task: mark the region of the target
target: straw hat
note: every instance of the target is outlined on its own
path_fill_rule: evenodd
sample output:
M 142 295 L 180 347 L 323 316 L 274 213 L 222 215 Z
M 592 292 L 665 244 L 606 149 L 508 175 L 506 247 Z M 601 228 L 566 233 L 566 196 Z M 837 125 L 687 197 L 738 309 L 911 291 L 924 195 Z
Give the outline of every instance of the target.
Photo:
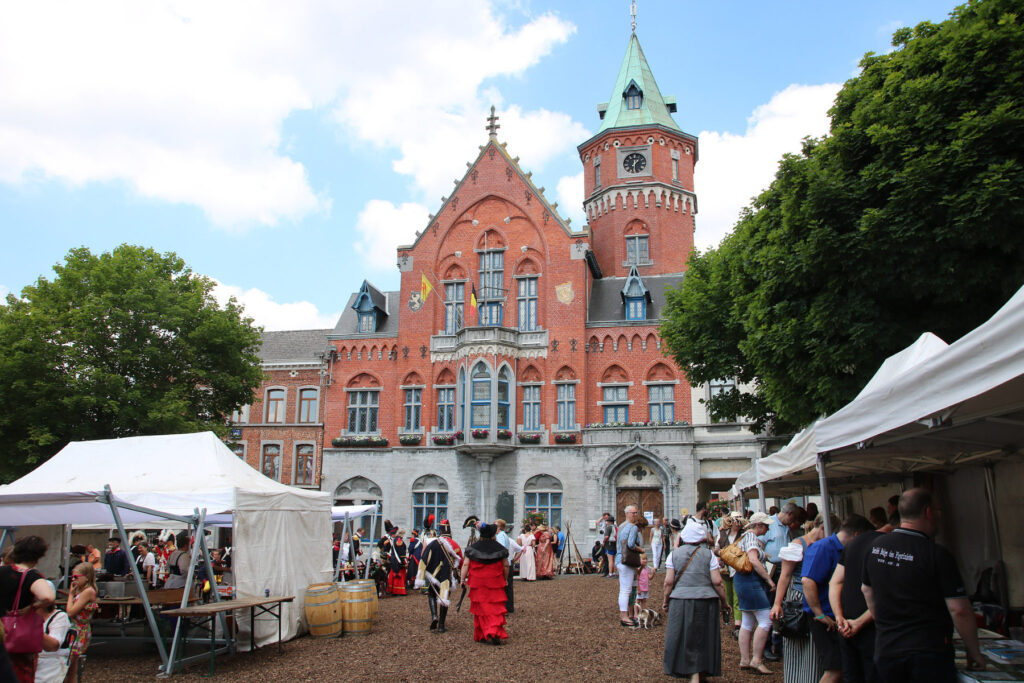
M 766 513 L 760 512 L 756 512 L 751 515 L 746 525 L 746 528 L 751 528 L 758 524 L 770 525 L 770 517 Z

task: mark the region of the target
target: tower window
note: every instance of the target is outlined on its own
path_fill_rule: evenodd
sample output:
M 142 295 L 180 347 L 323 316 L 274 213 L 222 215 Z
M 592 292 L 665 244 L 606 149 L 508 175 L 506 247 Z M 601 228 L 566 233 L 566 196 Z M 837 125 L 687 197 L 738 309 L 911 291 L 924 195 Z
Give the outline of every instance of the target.
M 674 158 L 672 160 L 672 180 L 679 180 L 679 160 Z
M 637 110 L 641 108 L 643 98 L 642 93 L 635 83 L 631 83 L 631 84 L 625 93 L 626 104 L 627 110 Z
M 595 187 L 601 187 L 601 168 L 600 164 L 595 164 L 594 169 L 594 181 Z
M 648 235 L 630 235 L 626 237 L 626 257 L 627 265 L 645 265 L 649 260 Z

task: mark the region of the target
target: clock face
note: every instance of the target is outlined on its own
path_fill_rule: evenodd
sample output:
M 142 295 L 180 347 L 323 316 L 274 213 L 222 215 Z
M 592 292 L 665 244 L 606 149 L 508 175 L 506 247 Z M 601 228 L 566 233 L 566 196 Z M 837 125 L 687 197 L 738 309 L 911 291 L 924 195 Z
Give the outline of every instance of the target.
M 634 152 L 627 155 L 623 160 L 623 168 L 630 173 L 638 173 L 644 170 L 646 166 L 646 160 L 645 156 L 636 152 Z

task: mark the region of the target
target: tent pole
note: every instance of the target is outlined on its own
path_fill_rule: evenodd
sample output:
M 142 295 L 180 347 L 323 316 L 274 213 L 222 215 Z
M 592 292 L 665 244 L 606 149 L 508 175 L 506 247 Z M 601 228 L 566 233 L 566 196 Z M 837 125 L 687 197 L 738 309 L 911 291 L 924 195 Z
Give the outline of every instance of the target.
M 767 509 L 764 487 L 762 483 L 758 483 L 757 487 L 760 511 L 767 513 L 768 507 Z
M 137 563 L 130 560 L 129 564 L 139 595 L 147 621 L 151 629 L 162 663 L 161 671 L 168 672 L 168 655 L 160 635 L 156 620 L 153 614 L 151 605 L 149 601 L 146 588 L 142 580 Z M 128 546 L 128 537 L 116 503 L 113 499 L 109 485 L 104 487 L 108 504 L 122 541 L 122 546 Z M 70 526 L 68 534 L 70 537 Z
M 67 588 L 70 578 L 72 568 L 71 563 L 72 554 L 71 549 L 72 524 L 65 525 L 64 544 L 65 570 L 60 581 L 61 588 Z
M 190 594 L 194 586 L 194 578 L 196 562 L 196 557 L 194 552 L 190 552 L 190 556 L 189 567 L 183 593 L 182 602 L 180 606 L 184 610 L 188 605 Z M 182 629 L 183 619 L 178 618 L 175 628 L 169 660 L 168 668 L 173 667 L 179 644 L 179 639 Z M 198 530 L 203 528 L 205 517 L 205 507 L 201 512 L 197 507 L 192 522 L 193 528 Z M 172 673 L 169 669 L 166 673 Z
M 376 545 L 372 541 L 375 540 L 375 533 L 377 517 L 380 510 L 380 501 L 377 501 L 371 519 L 369 534 L 371 539 L 371 543 L 367 547 L 367 559 L 364 568 L 364 579 L 368 579 L 369 577 L 372 554 L 372 548 Z
M 819 480 L 819 486 L 822 499 L 822 507 L 821 511 L 823 518 L 823 522 L 824 532 L 826 536 L 832 535 L 833 531 L 831 528 L 831 510 L 828 487 L 825 469 L 828 458 L 827 454 L 823 453 L 817 453 L 817 465 Z
M 197 536 L 199 540 L 202 560 L 206 569 L 207 579 L 210 583 L 214 602 L 222 602 L 215 582 L 214 573 L 208 547 L 205 538 L 205 516 L 206 510 L 204 507 L 202 514 Z M 225 612 L 219 612 L 217 616 L 225 637 L 226 642 L 231 648 L 232 654 L 234 651 L 233 642 L 228 631 Z

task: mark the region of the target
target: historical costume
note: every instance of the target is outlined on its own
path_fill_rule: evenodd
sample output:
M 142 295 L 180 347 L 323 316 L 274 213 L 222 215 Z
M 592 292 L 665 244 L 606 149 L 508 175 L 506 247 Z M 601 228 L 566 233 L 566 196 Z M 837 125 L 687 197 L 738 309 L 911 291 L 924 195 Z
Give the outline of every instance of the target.
M 535 549 L 536 541 L 534 535 L 528 529 L 518 538 L 518 542 L 523 548 L 519 562 L 519 573 L 520 579 L 527 581 L 533 581 L 537 579 L 535 553 Z
M 506 583 L 506 609 L 509 614 L 514 613 L 514 582 L 511 575 L 511 568 L 515 563 L 516 559 L 523 549 L 518 543 L 505 532 L 503 526 L 505 522 L 498 520 L 502 522 L 496 535 L 495 540 L 508 550 L 509 577 Z
M 451 590 L 458 584 L 460 566 L 462 561 L 461 550 L 451 538 L 450 524 L 444 519 L 437 527 L 442 535 L 438 537 L 429 528 L 433 521 L 432 514 L 425 525 L 423 544 L 415 586 L 419 588 L 427 588 L 427 596 L 431 619 L 429 630 L 441 633 L 446 632 L 445 622 L 450 603 Z
M 534 536 L 537 543 L 536 554 L 536 575 L 538 579 L 550 579 L 554 578 L 554 550 L 552 540 L 552 535 L 546 525 L 541 525 L 538 529 Z
M 465 586 L 469 588 L 470 612 L 473 616 L 475 641 L 498 645 L 509 636 L 504 629 L 507 597 L 505 589 L 509 575 L 508 550 L 495 540 L 497 525 L 478 523 L 481 539 L 466 548 L 466 561 L 461 572 Z
M 387 585 L 386 592 L 393 595 L 407 595 L 405 583 L 408 547 L 398 534 L 398 529 L 388 520 L 384 520 L 386 535 L 378 544 L 383 564 L 388 567 Z
M 419 533 L 414 529 L 410 534 L 408 545 L 408 559 L 407 586 L 412 586 L 418 574 L 418 565 L 422 551 L 422 543 L 419 539 Z

